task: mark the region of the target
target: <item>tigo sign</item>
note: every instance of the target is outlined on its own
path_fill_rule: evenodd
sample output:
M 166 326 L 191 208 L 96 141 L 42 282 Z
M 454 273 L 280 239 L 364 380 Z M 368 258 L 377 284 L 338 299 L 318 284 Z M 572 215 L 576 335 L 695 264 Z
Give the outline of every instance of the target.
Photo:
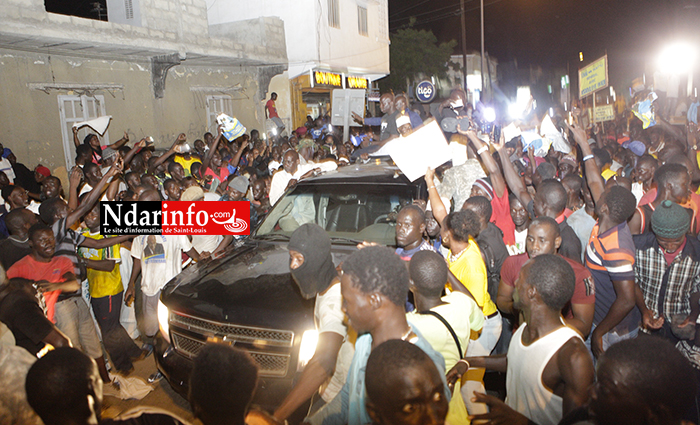
M 425 103 L 431 102 L 436 96 L 436 91 L 434 86 L 431 82 L 426 80 L 419 83 L 416 87 L 415 91 L 416 97 L 420 102 Z

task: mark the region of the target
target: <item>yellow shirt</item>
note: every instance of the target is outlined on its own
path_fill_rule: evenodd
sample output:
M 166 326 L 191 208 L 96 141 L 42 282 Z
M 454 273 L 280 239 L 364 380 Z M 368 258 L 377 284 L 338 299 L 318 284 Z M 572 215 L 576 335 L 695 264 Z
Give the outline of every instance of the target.
M 182 165 L 182 166 L 185 171 L 185 175 L 186 177 L 191 175 L 191 168 L 192 164 L 197 163 L 201 163 L 201 161 L 198 157 L 190 156 L 190 160 L 186 160 L 183 155 L 177 155 L 174 157 L 174 161 Z
M 113 270 L 109 272 L 87 268 L 87 276 L 91 297 L 96 298 L 100 298 L 108 296 L 113 296 L 123 291 L 123 287 L 122 282 L 119 265 L 121 261 L 120 252 L 120 243 L 110 247 L 101 249 L 87 248 L 83 247 L 79 248 L 79 255 L 84 258 L 95 260 L 115 260 L 115 265 Z M 83 232 L 83 236 L 97 240 L 103 239 L 105 237 L 99 233 L 93 234 L 88 230 Z
M 448 268 L 472 294 L 483 313 L 487 317 L 497 311 L 496 304 L 492 301 L 488 292 L 488 286 L 487 271 L 478 245 L 474 239 L 470 237 L 468 246 L 453 262 L 452 253 L 450 250 L 447 260 Z
M 602 171 L 601 174 L 604 180 L 606 181 L 610 178 L 616 175 L 616 172 L 613 171 L 609 169 L 606 169 Z

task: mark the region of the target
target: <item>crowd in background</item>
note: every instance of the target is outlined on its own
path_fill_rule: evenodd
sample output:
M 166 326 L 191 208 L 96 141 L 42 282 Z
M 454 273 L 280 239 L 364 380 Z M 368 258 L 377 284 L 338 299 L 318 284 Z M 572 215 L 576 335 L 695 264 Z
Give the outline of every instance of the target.
M 692 102 L 684 125 L 670 124 L 659 112 L 650 123 L 629 114 L 605 125 L 586 125 L 581 112 L 549 115 L 565 143 L 538 150 L 519 136 L 510 139 L 483 126 L 484 105 L 471 105 L 460 88 L 430 111 L 410 109 L 406 95 L 386 93 L 380 97 L 381 118 L 352 116 L 359 124 L 345 142 L 326 116 L 308 120 L 304 126 L 288 132 L 277 117 L 273 130 L 261 136 L 257 129 L 234 140 L 226 139 L 222 128 L 190 143 L 182 133 L 164 153 L 145 138 L 133 144 L 128 136 L 104 146 L 95 133 L 80 140 L 74 128 L 75 163 L 66 186 L 43 165 L 29 171 L 8 148 L 0 146 L 0 263 L 7 276 L 0 287 L 0 319 L 15 342 L 3 345 L 2 371 L 4 416 L 22 423 L 40 423 L 32 411 L 7 398 L 26 384 L 26 398 L 44 423 L 98 423 L 103 383 L 119 389 L 120 378 L 134 371 L 133 362 L 150 356 L 158 329 L 157 308 L 161 288 L 188 265 L 231 250 L 238 236 L 107 236 L 100 234 L 100 201 L 249 201 L 252 228 L 262 221 L 277 201 L 301 180 L 354 163 L 364 163 L 387 142 L 398 143 L 430 118 L 439 122 L 449 143 L 462 151 L 446 164 L 425 173 L 426 197 L 402 208 L 396 216 L 396 246 L 390 249 L 365 242 L 336 269 L 331 257 L 329 236 L 316 224 L 297 225 L 289 244 L 291 273 L 303 296 L 315 299 L 319 346 L 299 382 L 276 412 L 258 413 L 260 420 L 281 423 L 331 379 L 306 421 L 313 424 L 412 423 L 469 423 L 469 419 L 505 423 L 569 424 L 578 423 L 679 423 L 683 419 L 698 422 L 698 378 L 700 374 L 700 216 L 697 109 Z M 243 423 L 256 383 L 256 366 L 245 354 L 230 347 L 210 346 L 195 361 L 190 398 L 195 416 L 205 424 Z M 169 414 L 140 412 L 141 422 L 114 423 L 177 423 Z M 538 127 L 543 117 L 533 110 L 515 124 L 523 131 Z M 487 370 L 505 375 L 505 388 L 484 382 Z M 636 100 L 646 99 L 649 91 L 638 89 Z

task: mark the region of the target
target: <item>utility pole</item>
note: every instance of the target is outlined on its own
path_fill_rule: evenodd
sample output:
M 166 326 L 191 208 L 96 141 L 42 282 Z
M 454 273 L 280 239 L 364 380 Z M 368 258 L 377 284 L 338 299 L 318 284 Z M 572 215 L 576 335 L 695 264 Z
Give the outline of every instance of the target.
M 462 43 L 463 69 L 463 86 L 464 90 L 467 95 L 467 102 L 468 100 L 467 75 L 468 72 L 467 65 L 466 38 L 466 27 L 465 4 L 464 0 L 460 0 L 461 14 L 461 27 Z
M 484 94 L 486 90 L 485 89 L 484 63 L 485 57 L 484 29 L 484 4 L 483 0 L 480 0 L 480 5 L 481 37 L 481 58 L 480 62 L 481 68 L 480 73 L 481 71 L 481 81 L 482 87 L 480 99 L 481 101 L 485 98 Z M 490 80 L 490 74 L 489 76 L 489 82 Z

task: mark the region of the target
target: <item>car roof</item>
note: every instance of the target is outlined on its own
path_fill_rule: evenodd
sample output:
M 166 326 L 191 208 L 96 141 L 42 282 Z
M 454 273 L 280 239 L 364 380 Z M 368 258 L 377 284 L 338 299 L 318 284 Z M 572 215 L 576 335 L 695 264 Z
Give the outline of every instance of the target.
M 346 183 L 396 184 L 417 186 L 422 182 L 422 178 L 411 183 L 396 165 L 380 158 L 371 160 L 365 164 L 352 164 L 344 166 L 340 166 L 335 170 L 323 173 L 319 176 L 303 180 L 299 184 L 300 186 L 305 185 L 331 184 Z

